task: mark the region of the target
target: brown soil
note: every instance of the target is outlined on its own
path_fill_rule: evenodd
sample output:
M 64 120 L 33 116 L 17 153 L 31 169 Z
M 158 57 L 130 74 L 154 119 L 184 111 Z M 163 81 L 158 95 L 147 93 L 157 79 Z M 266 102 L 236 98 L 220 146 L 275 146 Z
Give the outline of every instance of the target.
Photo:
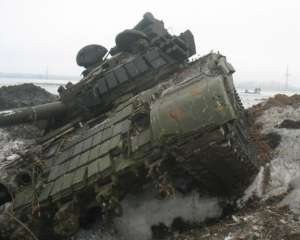
M 22 85 L 8 86 L 4 86 L 0 88 L 0 111 L 4 110 L 22 107 L 37 105 L 55 101 L 58 97 L 48 92 L 44 89 L 33 84 L 20 84 Z M 8 139 L 34 139 L 41 136 L 42 132 L 39 128 L 37 123 L 33 125 L 31 124 L 18 124 L 20 125 L 7 127 L 3 128 L 9 133 Z
M 281 137 L 278 133 L 274 132 L 271 132 L 263 136 L 263 138 L 264 142 L 268 144 L 268 145 L 271 149 L 275 149 L 279 145 L 281 141 Z
M 29 106 L 41 104 L 54 101 L 57 100 L 57 96 L 54 95 L 48 92 L 44 89 L 33 84 L 20 84 L 22 85 L 8 86 L 4 86 L 0 88 L 0 110 L 4 110 L 13 108 Z
M 295 216 L 291 211 L 286 208 L 281 208 L 277 206 L 281 198 L 273 199 L 271 204 L 268 202 L 261 202 L 254 200 L 252 200 L 251 204 L 236 214 L 228 216 L 215 224 L 206 226 L 198 229 L 194 229 L 182 234 L 177 234 L 176 240 L 244 240 L 293 240 L 300 239 L 300 226 L 299 217 Z
M 260 116 L 263 112 L 264 111 L 272 107 L 278 107 L 291 106 L 295 107 L 295 108 L 300 106 L 300 95 L 298 94 L 294 94 L 296 95 L 289 96 L 282 94 L 278 94 L 273 97 L 270 98 L 264 102 L 258 104 L 248 109 L 248 112 L 255 116 L 255 117 Z
M 288 119 L 287 119 L 280 123 L 281 124 L 277 127 L 281 128 L 294 129 L 299 129 L 300 127 L 300 121 L 296 121 Z

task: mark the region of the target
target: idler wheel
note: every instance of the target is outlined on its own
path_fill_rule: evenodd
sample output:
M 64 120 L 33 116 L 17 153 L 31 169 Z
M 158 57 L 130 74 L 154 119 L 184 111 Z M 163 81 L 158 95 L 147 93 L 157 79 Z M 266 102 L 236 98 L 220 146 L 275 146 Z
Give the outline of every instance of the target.
M 80 66 L 87 68 L 99 62 L 100 63 L 102 62 L 105 55 L 107 54 L 108 50 L 104 47 L 100 45 L 93 44 L 83 47 L 78 53 L 76 59 L 77 64 Z
M 79 221 L 80 217 L 79 209 L 75 207 L 73 202 L 67 202 L 57 211 L 54 217 L 53 225 L 53 229 L 55 234 L 61 237 L 69 237 L 76 233 L 79 229 L 80 223 Z

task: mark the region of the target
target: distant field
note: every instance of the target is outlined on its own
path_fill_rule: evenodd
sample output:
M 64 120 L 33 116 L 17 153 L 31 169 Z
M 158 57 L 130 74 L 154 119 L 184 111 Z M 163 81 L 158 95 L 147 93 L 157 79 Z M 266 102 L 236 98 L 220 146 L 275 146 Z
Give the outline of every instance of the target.
M 4 86 L 21 84 L 26 83 L 32 83 L 45 89 L 51 93 L 53 94 L 57 94 L 57 90 L 59 86 L 64 85 L 68 82 L 70 81 L 68 80 L 57 80 L 35 79 L 24 79 L 4 78 L 0 78 L 0 86 Z M 297 92 L 287 91 L 263 91 L 262 90 L 260 94 L 254 94 L 244 93 L 244 89 L 238 89 L 238 91 L 245 108 L 248 108 L 255 104 L 256 104 L 276 94 L 281 93 L 289 95 L 296 93 Z M 73 81 L 71 82 L 75 83 L 78 81 Z
M 242 101 L 245 108 L 248 108 L 263 101 L 268 98 L 277 94 L 282 93 L 280 94 L 292 95 L 296 93 L 297 92 L 289 91 L 274 91 L 276 90 L 270 91 L 261 91 L 261 93 L 259 94 L 254 94 L 246 93 L 245 94 L 244 89 L 238 89 L 238 91 Z
M 57 90 L 59 86 L 64 85 L 70 81 L 68 80 L 60 80 L 34 79 L 27 79 L 5 78 L 0 78 L 0 87 L 3 86 L 15 85 L 27 83 L 32 83 L 45 89 L 51 93 L 53 94 L 57 94 Z M 78 81 L 72 81 L 71 82 L 75 83 Z

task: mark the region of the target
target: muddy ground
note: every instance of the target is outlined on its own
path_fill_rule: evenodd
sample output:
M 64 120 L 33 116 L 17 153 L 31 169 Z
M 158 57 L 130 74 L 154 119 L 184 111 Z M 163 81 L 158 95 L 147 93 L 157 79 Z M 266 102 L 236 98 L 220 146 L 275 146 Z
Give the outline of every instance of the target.
M 1 169 L 5 166 L 19 158 L 20 158 L 19 154 L 23 152 L 27 146 L 34 143 L 36 138 L 43 135 L 43 129 L 40 128 L 38 124 L 21 124 L 17 126 L 6 127 L 0 128 L 0 181 L 4 174 Z M 48 92 L 44 89 L 33 84 L 21 84 L 23 85 L 8 86 L 4 86 L 0 88 L 0 111 L 15 108 L 24 107 L 46 103 L 51 102 L 57 100 L 57 96 L 54 95 Z
M 245 195 L 248 200 L 244 207 L 235 210 L 231 209 L 232 212 L 226 216 L 214 222 L 180 232 L 174 234 L 176 240 L 196 240 L 200 239 L 221 240 L 296 240 L 300 239 L 300 149 L 300 129 L 299 125 L 300 117 L 300 95 L 288 96 L 279 94 L 271 98 L 264 102 L 254 106 L 248 110 L 249 115 L 253 118 L 253 126 L 259 134 L 262 145 L 262 152 L 268 155 L 270 161 L 265 163 L 264 167 L 255 181 L 249 188 Z
M 57 96 L 52 94 L 48 92 L 44 89 L 33 84 L 24 84 L 12 86 L 4 86 L 0 88 L 0 111 L 5 110 L 22 107 L 37 105 L 52 102 L 57 100 Z M 8 133 L 7 137 L 9 140 L 20 139 L 33 139 L 39 136 L 41 136 L 42 132 L 38 127 L 38 125 L 24 124 L 16 127 L 10 127 L 2 128 Z

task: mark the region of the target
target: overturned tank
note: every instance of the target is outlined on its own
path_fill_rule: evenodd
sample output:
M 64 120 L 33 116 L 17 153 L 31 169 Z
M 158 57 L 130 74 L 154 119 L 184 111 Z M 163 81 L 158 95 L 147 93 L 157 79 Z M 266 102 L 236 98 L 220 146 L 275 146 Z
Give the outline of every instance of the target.
M 73 235 L 92 211 L 97 209 L 104 225 L 124 212 L 120 203 L 129 194 L 150 190 L 156 192 L 156 197 L 162 201 L 179 193 L 184 195 L 194 191 L 225 197 L 233 200 L 238 198 L 253 179 L 258 171 L 255 145 L 252 141 L 248 122 L 243 107 L 234 87 L 232 76 L 234 69 L 220 53 L 211 53 L 191 61 L 196 52 L 193 34 L 189 29 L 178 36 L 170 34 L 166 29 L 163 22 L 155 19 L 151 13 L 146 13 L 141 21 L 132 29 L 126 30 L 116 36 L 116 46 L 109 50 L 99 45 L 89 45 L 80 50 L 77 56 L 78 65 L 85 67 L 82 80 L 75 84 L 70 83 L 59 88 L 59 101 L 36 106 L 8 110 L 0 112 L 0 126 L 5 126 L 22 123 L 33 123 L 41 120 L 48 121 L 44 136 L 37 140 L 38 148 L 27 162 L 18 161 L 19 174 L 0 184 L 0 204 L 12 201 L 13 213 L 17 220 L 11 228 L 7 227 L 0 233 L 3 238 L 16 239 L 25 239 L 25 235 L 30 239 L 50 239 L 66 239 Z

